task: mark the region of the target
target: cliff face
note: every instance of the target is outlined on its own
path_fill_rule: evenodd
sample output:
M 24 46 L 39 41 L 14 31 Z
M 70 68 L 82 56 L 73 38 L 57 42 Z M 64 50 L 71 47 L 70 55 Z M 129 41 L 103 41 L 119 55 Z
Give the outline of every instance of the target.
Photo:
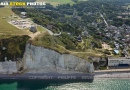
M 4 58 L 4 62 L 0 62 L 0 73 L 8 73 L 6 74 L 17 73 L 19 71 L 27 71 L 24 73 L 61 73 L 65 74 L 72 73 L 90 73 L 94 72 L 94 69 L 93 64 L 89 63 L 88 61 L 77 57 L 69 54 L 61 54 L 53 50 L 47 49 L 43 47 L 36 46 L 28 44 L 27 43 L 25 50 L 25 54 L 24 52 L 23 58 L 22 60 L 14 61 L 12 61 L 6 57 Z
M 23 57 L 25 50 L 26 42 L 28 41 L 29 37 L 27 35 L 21 36 L 10 36 L 2 35 L 4 36 L 0 36 L 0 73 L 6 73 L 10 74 L 14 72 L 16 72 L 19 70 L 17 69 L 18 65 L 17 60 L 18 60 L 20 61 Z
M 9 73 L 7 74 L 12 74 L 13 72 L 17 72 L 17 68 L 15 67 L 17 67 L 16 62 L 8 61 L 4 61 L 6 62 L 0 62 L 0 73 L 6 74 Z
M 94 69 L 93 64 L 89 63 L 88 61 L 77 57 L 69 54 L 61 54 L 53 50 L 47 49 L 43 47 L 34 46 L 29 44 L 27 44 L 26 47 L 26 51 L 25 51 L 22 63 L 19 66 L 19 68 L 22 67 L 27 70 L 29 71 L 27 72 L 34 73 L 39 73 L 52 72 L 57 73 L 55 72 L 62 73 L 90 73 L 94 71 Z

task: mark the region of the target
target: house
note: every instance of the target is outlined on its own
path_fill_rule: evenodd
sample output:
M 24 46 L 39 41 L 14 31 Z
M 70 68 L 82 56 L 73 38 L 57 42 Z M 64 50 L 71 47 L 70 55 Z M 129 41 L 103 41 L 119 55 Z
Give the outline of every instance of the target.
M 49 25 L 48 23 L 47 28 L 47 29 L 52 30 L 53 26 L 54 25 Z
M 86 31 L 84 31 L 80 34 L 82 34 L 82 36 L 89 36 L 88 32 Z
M 118 43 L 115 43 L 115 48 L 118 49 L 120 48 L 118 47 L 120 47 Z
M 2 47 L 2 50 L 6 50 L 7 48 L 6 47 Z
M 80 36 L 77 37 L 78 42 L 82 42 L 82 37 Z
M 28 13 L 24 12 L 21 12 L 20 18 L 21 17 L 22 18 L 26 18 L 26 14 Z
M 117 18 L 122 19 L 122 16 L 117 16 Z
M 20 12 L 22 13 L 20 14 L 25 16 L 27 13 L 28 12 Z
M 119 67 L 126 66 L 130 66 L 130 58 L 122 57 L 116 58 L 110 57 L 112 58 L 108 58 L 108 67 Z
M 128 49 L 126 47 L 124 50 L 123 48 L 123 54 L 126 56 L 124 57 L 128 57 L 129 53 L 128 54 Z

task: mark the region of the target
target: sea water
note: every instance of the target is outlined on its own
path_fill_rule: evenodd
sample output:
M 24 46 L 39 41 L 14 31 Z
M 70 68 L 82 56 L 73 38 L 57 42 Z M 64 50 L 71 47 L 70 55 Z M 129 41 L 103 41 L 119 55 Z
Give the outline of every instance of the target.
M 0 90 L 130 90 L 130 80 L 128 79 L 94 79 L 94 81 L 90 83 L 91 82 L 78 82 L 68 83 L 70 82 L 66 83 L 59 83 L 61 82 L 55 83 L 47 83 L 42 81 L 38 82 L 34 81 L 29 82 L 27 81 L 16 82 L 15 80 L 15 82 L 11 81 L 7 82 L 1 80 L 0 83 Z

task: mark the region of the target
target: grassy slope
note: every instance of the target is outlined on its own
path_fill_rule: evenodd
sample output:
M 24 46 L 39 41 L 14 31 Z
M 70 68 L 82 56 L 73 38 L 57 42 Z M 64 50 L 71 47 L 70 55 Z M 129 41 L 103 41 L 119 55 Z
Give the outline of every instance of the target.
M 12 10 L 9 8 L 0 8 L 0 13 L 1 11 L 0 16 L 0 34 L 4 34 L 9 35 L 11 34 L 24 35 L 28 33 L 22 30 L 19 30 L 19 29 L 13 26 L 7 22 L 7 18 L 9 18 L 9 16 L 13 14 Z M 5 19 L 2 19 L 2 17 L 5 17 Z
M 37 37 L 36 38 L 32 40 L 32 44 L 36 46 L 43 46 L 43 47 L 51 49 L 56 51 L 62 54 L 71 54 L 79 57 L 84 59 L 88 60 L 88 57 L 92 56 L 97 57 L 99 57 L 103 55 L 104 54 L 96 50 L 92 50 L 90 49 L 84 52 L 80 51 L 82 52 L 73 51 L 69 50 L 64 47 L 65 46 L 61 44 L 63 44 L 58 38 L 53 36 L 47 35 L 47 33 L 43 33 L 45 34 L 43 36 L 42 34 Z
M 46 32 L 46 30 L 40 26 L 37 26 L 37 30 L 41 32 Z

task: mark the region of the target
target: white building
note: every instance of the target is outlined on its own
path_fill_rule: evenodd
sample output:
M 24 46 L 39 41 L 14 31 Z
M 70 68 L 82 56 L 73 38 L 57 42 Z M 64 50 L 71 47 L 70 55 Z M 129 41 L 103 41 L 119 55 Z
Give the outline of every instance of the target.
M 108 58 L 108 66 L 112 66 L 125 65 L 130 65 L 130 58 L 122 57 L 118 58 Z
M 28 13 L 24 12 L 21 12 L 22 15 L 26 15 Z

